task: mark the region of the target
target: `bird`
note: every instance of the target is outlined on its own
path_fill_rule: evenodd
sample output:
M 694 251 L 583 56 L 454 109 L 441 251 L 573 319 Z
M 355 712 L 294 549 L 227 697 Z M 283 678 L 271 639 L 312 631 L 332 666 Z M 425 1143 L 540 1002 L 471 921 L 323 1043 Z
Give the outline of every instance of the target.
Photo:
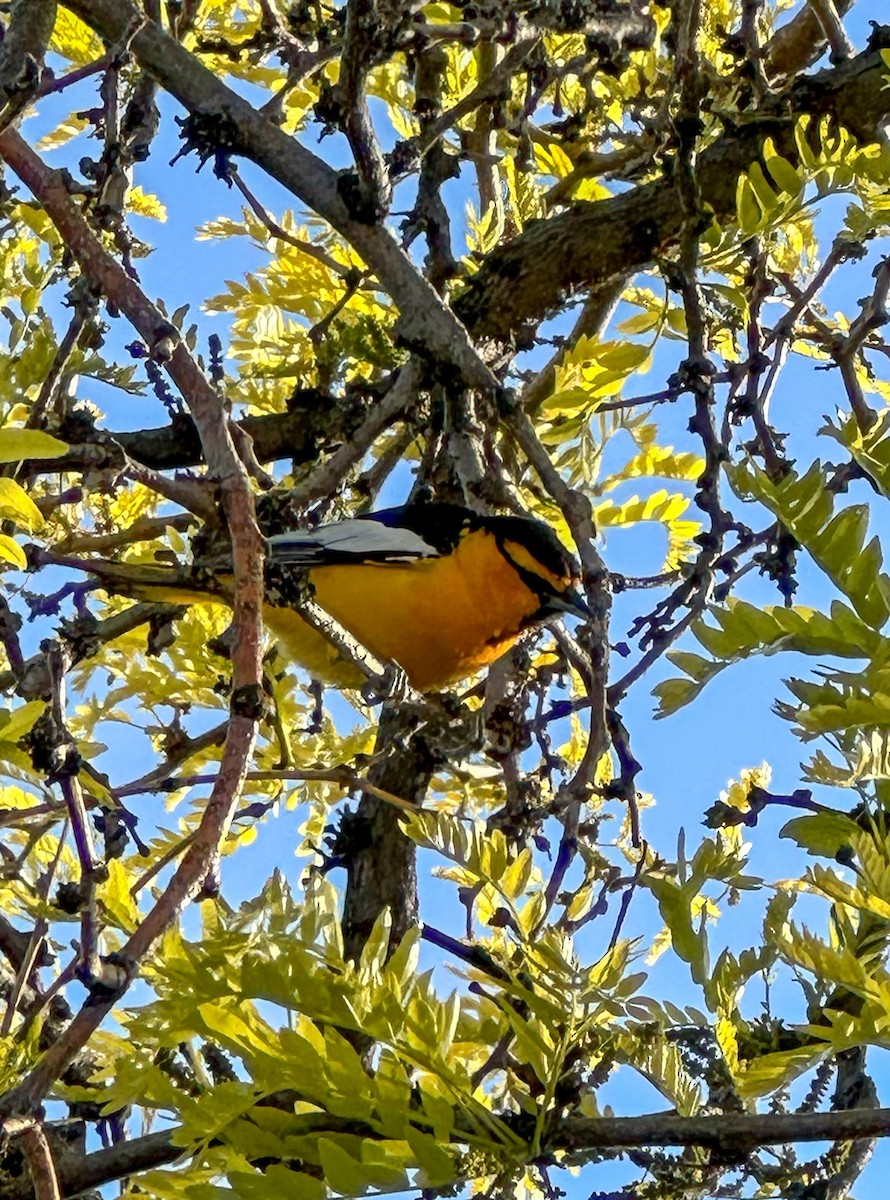
M 504 654 L 523 634 L 555 616 L 570 615 L 586 620 L 593 615 L 579 589 L 580 567 L 549 525 L 531 516 L 483 514 L 457 504 L 424 499 L 358 516 L 268 535 L 265 622 L 284 655 L 320 682 L 343 688 L 360 688 L 368 681 L 365 672 L 342 652 L 342 641 L 299 610 L 307 597 L 382 664 L 397 667 L 417 693 L 440 692 L 481 671 Z M 191 575 L 175 569 L 83 560 L 75 564 L 94 573 L 107 588 L 145 599 L 182 604 L 230 601 L 231 575 L 217 566 L 210 573 L 199 552 Z
M 548 525 L 530 516 L 482 514 L 456 504 L 425 500 L 321 525 L 313 529 L 284 532 L 268 537 L 269 559 L 273 579 L 282 570 L 305 570 L 314 602 L 382 662 L 401 667 L 413 689 L 425 693 L 440 691 L 482 670 L 504 654 L 525 632 L 556 616 L 567 614 L 586 620 L 593 614 L 579 590 L 580 574 L 577 563 Z M 290 605 L 273 604 L 265 610 L 269 627 L 302 663 L 319 678 L 344 677 L 346 665 L 316 629 L 314 638 L 306 638 L 307 625 Z

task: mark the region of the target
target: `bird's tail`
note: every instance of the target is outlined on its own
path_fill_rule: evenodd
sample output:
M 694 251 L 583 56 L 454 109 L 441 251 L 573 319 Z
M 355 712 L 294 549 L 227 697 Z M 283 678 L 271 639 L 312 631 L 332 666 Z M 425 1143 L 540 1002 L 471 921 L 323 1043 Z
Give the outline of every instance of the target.
M 185 605 L 210 601 L 225 602 L 227 597 L 222 581 L 208 576 L 207 582 L 196 580 L 194 572 L 187 567 L 128 563 L 91 557 L 55 553 L 50 551 L 43 554 L 44 560 L 56 565 L 90 574 L 110 593 L 154 602 Z

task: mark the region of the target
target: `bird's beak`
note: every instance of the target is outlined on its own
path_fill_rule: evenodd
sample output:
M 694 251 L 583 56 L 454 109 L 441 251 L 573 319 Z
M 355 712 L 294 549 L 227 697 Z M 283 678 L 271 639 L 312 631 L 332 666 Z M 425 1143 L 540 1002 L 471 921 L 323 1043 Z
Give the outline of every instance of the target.
M 547 599 L 545 607 L 548 612 L 555 615 L 561 613 L 572 615 L 586 620 L 592 618 L 594 614 L 579 590 L 575 588 L 570 587 L 559 593 L 552 593 Z

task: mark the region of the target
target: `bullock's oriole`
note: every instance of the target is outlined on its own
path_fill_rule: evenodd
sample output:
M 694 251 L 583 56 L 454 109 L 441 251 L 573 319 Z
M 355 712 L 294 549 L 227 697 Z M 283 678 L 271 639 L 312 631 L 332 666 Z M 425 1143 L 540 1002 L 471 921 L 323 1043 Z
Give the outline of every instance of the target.
M 418 503 L 303 530 L 275 535 L 269 541 L 273 580 L 280 570 L 296 566 L 306 569 L 315 601 L 379 660 L 398 664 L 418 691 L 435 691 L 471 675 L 498 658 L 529 628 L 562 612 L 584 617 L 591 615 L 577 588 L 579 574 L 576 562 L 547 525 L 530 517 L 481 515 L 463 507 L 439 503 Z M 298 660 L 323 679 L 336 667 L 340 683 L 347 665 L 355 681 L 355 667 L 333 658 L 331 646 L 290 607 L 267 606 L 267 622 Z
M 527 629 L 563 612 L 585 618 L 591 613 L 577 589 L 579 574 L 576 562 L 547 525 L 527 516 L 482 515 L 457 505 L 419 502 L 358 517 L 270 536 L 265 620 L 287 656 L 322 681 L 345 687 L 361 686 L 365 677 L 353 662 L 346 661 L 331 640 L 301 616 L 296 607 L 307 586 L 314 601 L 379 661 L 401 666 L 414 689 L 427 692 L 439 690 L 474 673 L 499 658 Z M 225 598 L 226 587 L 203 598 L 193 586 L 163 581 L 163 569 L 131 580 L 131 593 L 178 602 Z M 105 580 L 122 578 L 106 564 L 95 573 Z

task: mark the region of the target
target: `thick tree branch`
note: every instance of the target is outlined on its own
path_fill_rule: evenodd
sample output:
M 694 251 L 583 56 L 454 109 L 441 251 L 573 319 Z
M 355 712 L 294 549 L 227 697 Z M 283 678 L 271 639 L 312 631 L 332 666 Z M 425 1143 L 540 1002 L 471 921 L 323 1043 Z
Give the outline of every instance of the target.
M 831 50 L 831 58 L 833 62 L 839 62 L 851 57 L 855 51 L 840 19 L 834 0 L 809 0 L 809 6 L 815 13 L 824 36 Z
M 375 420 L 376 402 L 370 406 L 365 398 L 338 397 L 312 389 L 303 389 L 292 411 L 260 416 L 248 416 L 234 423 L 252 440 L 255 458 L 264 463 L 287 459 L 298 465 L 316 463 L 329 449 L 350 443 L 367 421 Z M 162 427 L 116 432 L 96 431 L 96 440 L 84 439 L 73 426 L 69 436 L 64 422 L 58 434 L 72 443 L 68 453 L 55 459 L 25 460 L 19 472 L 20 477 L 76 471 L 85 468 L 97 470 L 122 469 L 128 459 L 157 471 L 167 471 L 200 465 L 203 461 L 200 438 L 192 417 L 178 413 L 170 424 Z
M 502 337 L 525 325 L 534 324 L 563 304 L 567 296 L 580 288 L 594 286 L 625 272 L 643 268 L 677 244 L 684 216 L 676 201 L 676 184 L 672 178 L 661 178 L 601 202 L 575 203 L 569 210 L 548 219 L 530 223 L 518 238 L 492 251 L 454 307 L 475 336 Z M 885 29 L 869 50 L 846 63 L 804 79 L 765 101 L 761 110 L 747 122 L 731 129 L 698 156 L 696 174 L 702 205 L 710 207 L 719 221 L 735 216 L 737 177 L 760 157 L 766 137 L 771 137 L 781 153 L 796 165 L 799 160 L 792 132 L 801 115 L 830 116 L 865 143 L 874 141 L 890 113 L 890 94 L 885 86 L 885 69 L 878 47 L 890 43 L 890 30 Z
M 465 382 L 489 388 L 494 379 L 472 348 L 465 331 L 382 226 L 365 224 L 352 218 L 337 190 L 335 171 L 269 123 L 157 27 L 148 22 L 132 40 L 131 47 L 141 64 L 190 109 L 237 129 L 237 150 L 248 156 L 332 224 L 368 262 L 401 310 L 399 333 L 409 343 L 434 358 L 456 364 Z M 576 205 L 566 213 L 531 225 L 510 244 L 492 253 L 455 308 L 461 320 L 477 336 L 503 337 L 524 324 L 537 322 L 576 289 L 601 283 L 624 270 L 643 267 L 675 242 L 680 223 L 672 180 L 648 183 L 607 201 Z M 698 168 L 702 202 L 712 207 L 718 218 L 734 214 L 736 178 L 760 155 L 765 137 L 772 137 L 792 163 L 797 157 L 791 133 L 795 119 L 805 113 L 834 116 L 862 140 L 871 140 L 890 110 L 890 97 L 883 87 L 883 67 L 876 47 L 841 66 L 801 81 L 770 99 L 749 124 L 730 130 L 700 157 Z M 109 41 L 123 36 L 134 14 L 126 0 L 70 0 L 68 6 Z
M 890 1136 L 890 1108 L 856 1108 L 838 1112 L 767 1114 L 729 1113 L 710 1116 L 682 1117 L 671 1114 L 653 1114 L 640 1117 L 612 1118 L 568 1118 L 560 1120 L 551 1135 L 550 1148 L 579 1152 L 594 1150 L 654 1146 L 705 1146 L 733 1155 L 744 1155 L 756 1147 L 800 1142 L 840 1140 Z
M 86 647 L 109 643 L 156 618 L 161 619 L 175 615 L 178 609 L 170 604 L 136 604 L 104 620 L 92 623 L 86 635 L 78 646 L 77 630 L 62 633 L 73 644 L 76 663 L 93 652 Z M 46 655 L 40 651 L 23 662 L 19 671 L 0 672 L 0 694 L 12 690 L 24 700 L 47 698 L 51 690 L 50 674 Z
M 5 30 L 0 52 L 0 128 L 9 123 L 19 112 L 40 83 L 44 57 L 55 21 L 57 5 L 55 0 L 14 0 L 8 25 Z
M 547 1151 L 566 1151 L 577 1154 L 598 1150 L 630 1149 L 637 1147 L 700 1146 L 739 1157 L 760 1146 L 890 1136 L 890 1109 L 858 1108 L 837 1112 L 782 1114 L 756 1114 L 738 1113 L 696 1117 L 680 1117 L 670 1113 L 648 1114 L 640 1117 L 574 1118 L 560 1119 L 545 1142 Z M 188 1149 L 174 1145 L 176 1130 L 169 1130 L 126 1141 L 84 1157 L 59 1153 L 55 1170 L 62 1197 L 69 1197 L 135 1173 L 169 1163 L 188 1154 Z M 26 1200 L 32 1193 L 24 1189 L 10 1194 L 10 1200 Z
M 172 1163 L 188 1152 L 173 1143 L 177 1130 L 162 1130 L 138 1138 L 119 1141 L 105 1148 L 86 1155 L 77 1154 L 60 1146 L 55 1153 L 55 1172 L 60 1197 L 73 1197 L 137 1173 Z M 21 1189 L 6 1193 L 8 1200 L 31 1200 L 32 1192 L 23 1181 Z

